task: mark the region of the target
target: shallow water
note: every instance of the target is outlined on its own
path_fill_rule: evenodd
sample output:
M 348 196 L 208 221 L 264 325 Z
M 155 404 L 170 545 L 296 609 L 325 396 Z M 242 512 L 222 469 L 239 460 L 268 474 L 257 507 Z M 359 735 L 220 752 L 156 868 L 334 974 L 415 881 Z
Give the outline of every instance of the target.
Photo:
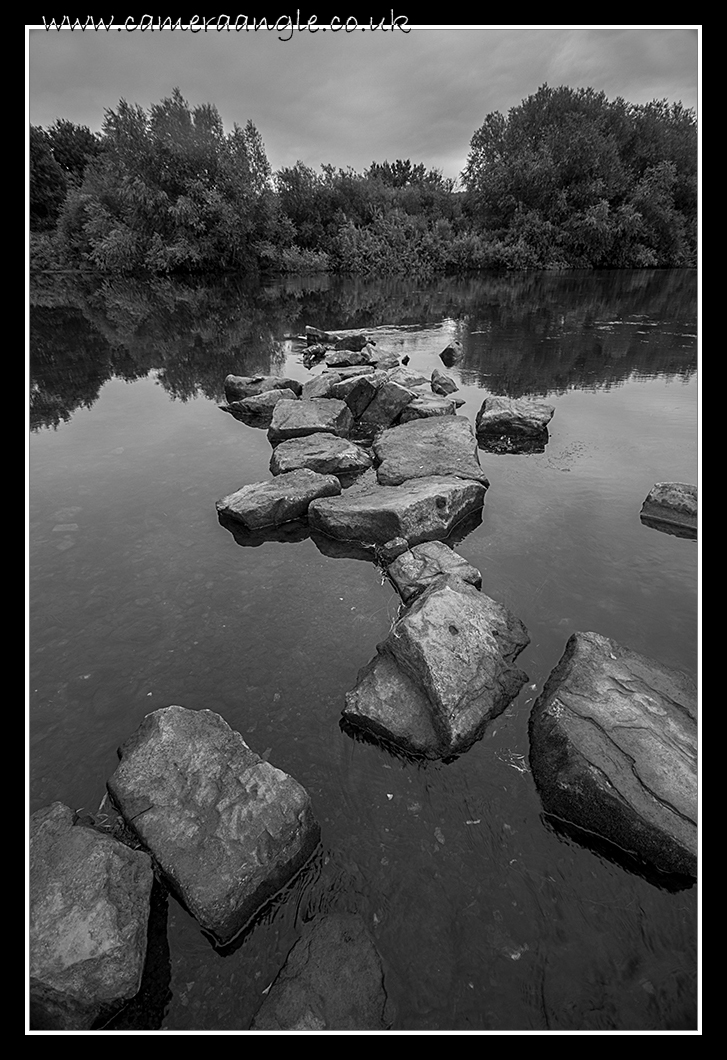
M 185 911 L 170 897 L 167 931 L 171 980 L 165 1009 L 135 1015 L 127 1024 L 177 1030 L 246 1029 L 305 920 L 329 908 L 357 911 L 368 921 L 383 959 L 398 1030 L 623 1030 L 695 1028 L 697 1017 L 697 887 L 669 890 L 552 830 L 543 816 L 528 764 L 528 712 L 573 631 L 595 631 L 697 676 L 697 545 L 640 524 L 640 506 L 655 481 L 698 482 L 696 280 L 688 271 L 501 275 L 432 284 L 296 280 L 255 289 L 234 279 L 215 284 L 129 283 L 80 286 L 67 279 L 31 291 L 29 812 L 56 800 L 94 812 L 117 763 L 116 750 L 149 711 L 174 703 L 217 711 L 258 752 L 306 786 L 322 828 L 322 851 L 284 897 L 229 951 L 217 953 Z M 411 357 L 409 367 L 430 374 L 450 338 L 463 342 L 464 360 L 451 369 L 472 422 L 487 393 L 542 396 L 557 408 L 544 454 L 479 456 L 491 484 L 481 523 L 457 548 L 483 574 L 483 591 L 509 607 L 527 626 L 532 641 L 517 661 L 530 683 L 477 744 L 453 763 L 412 764 L 344 734 L 338 725 L 345 695 L 397 615 L 398 599 L 372 563 L 326 556 L 311 538 L 243 547 L 217 522 L 215 500 L 247 483 L 269 478 L 267 434 L 218 411 L 225 373 L 272 372 L 308 379 L 298 336 L 308 323 L 324 328 L 373 327 L 380 346 Z

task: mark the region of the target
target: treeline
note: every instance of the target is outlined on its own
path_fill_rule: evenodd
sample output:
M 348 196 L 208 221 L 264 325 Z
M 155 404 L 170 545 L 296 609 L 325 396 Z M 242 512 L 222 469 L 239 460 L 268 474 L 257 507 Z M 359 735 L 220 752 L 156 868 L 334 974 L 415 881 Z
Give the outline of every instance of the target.
M 683 267 L 697 264 L 697 129 L 693 111 L 659 100 L 640 107 L 589 89 L 543 87 L 505 116 L 493 111 L 474 134 L 459 190 L 437 170 L 405 160 L 374 162 L 363 173 L 322 165 L 319 173 L 301 162 L 273 173 L 260 134 L 252 122 L 226 133 L 215 106 L 190 107 L 178 90 L 148 110 L 121 101 L 116 110 L 107 110 L 100 135 L 62 119 L 47 129 L 30 127 L 31 263 L 37 266 L 76 268 L 105 273 L 187 273 L 222 269 L 297 272 L 322 270 L 365 275 L 460 273 L 473 269 Z

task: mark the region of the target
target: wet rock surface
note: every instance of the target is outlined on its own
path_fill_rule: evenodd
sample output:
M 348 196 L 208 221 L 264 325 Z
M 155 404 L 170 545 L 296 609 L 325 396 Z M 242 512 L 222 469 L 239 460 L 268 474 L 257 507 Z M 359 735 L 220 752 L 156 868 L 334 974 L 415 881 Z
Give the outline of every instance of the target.
M 695 875 L 697 862 L 697 692 L 690 678 L 595 633 L 574 633 L 533 708 L 530 721 L 530 762 L 545 812 L 598 836 L 639 857 L 662 872 Z
M 275 406 L 268 434 L 268 438 L 273 446 L 282 441 L 319 432 L 325 432 L 348 438 L 354 420 L 349 408 L 344 402 L 329 398 L 314 398 L 304 401 L 281 401 Z
M 251 1030 L 384 1030 L 391 1024 L 391 1018 L 385 990 L 382 963 L 371 935 L 361 917 L 352 914 L 330 913 L 305 925 L 300 938 L 288 955 L 284 966 L 271 988 L 252 1025 Z
M 322 475 L 350 476 L 358 474 L 373 466 L 373 457 L 369 452 L 349 440 L 331 434 L 319 433 L 282 442 L 274 449 L 269 468 L 275 476 L 301 468 L 306 468 Z
M 216 506 L 219 515 L 240 522 L 247 530 L 256 531 L 304 518 L 313 499 L 338 495 L 342 489 L 338 480 L 333 474 L 321 474 L 304 467 L 280 474 L 272 480 L 248 485 L 217 501 Z
M 678 536 L 697 537 L 698 507 L 698 491 L 697 486 L 681 483 L 658 483 L 653 486 L 643 504 L 640 515 L 641 521 L 646 525 Z
M 275 389 L 289 389 L 297 396 L 301 394 L 302 384 L 298 381 L 291 378 L 259 375 L 251 377 L 244 377 L 229 375 L 225 378 L 224 385 L 225 398 L 228 404 Z
M 199 924 L 221 944 L 229 942 L 259 910 L 306 862 L 318 843 L 320 832 L 306 790 L 295 780 L 259 757 L 218 713 L 172 706 L 148 714 L 137 731 L 119 748 L 120 764 L 108 783 L 109 794 L 127 822 L 160 866 L 166 880 Z
M 145 852 L 131 849 L 112 837 L 74 823 L 74 812 L 59 801 L 34 813 L 30 825 L 29 892 L 29 956 L 31 1029 L 87 1030 L 99 1015 L 134 997 L 140 988 L 145 961 L 153 874 L 151 858 Z
M 404 537 L 411 545 L 427 540 L 446 538 L 462 520 L 480 510 L 484 504 L 485 488 L 481 482 L 459 478 L 433 477 L 411 480 L 398 487 L 370 485 L 355 492 L 348 491 L 340 497 L 331 497 L 313 501 L 307 511 L 311 527 L 339 541 L 352 541 L 367 545 L 382 545 L 397 537 Z
M 412 479 L 440 476 L 451 476 L 478 481 L 488 488 L 489 482 L 480 465 L 477 455 L 477 444 L 470 422 L 465 417 L 445 416 L 411 421 L 385 430 L 374 440 L 373 449 L 378 464 L 377 477 L 381 485 L 395 486 Z

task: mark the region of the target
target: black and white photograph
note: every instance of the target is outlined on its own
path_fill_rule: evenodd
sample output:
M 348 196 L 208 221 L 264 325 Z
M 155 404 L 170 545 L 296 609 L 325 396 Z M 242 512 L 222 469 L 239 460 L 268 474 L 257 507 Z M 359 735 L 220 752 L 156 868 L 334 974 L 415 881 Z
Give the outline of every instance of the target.
M 49 16 L 26 26 L 26 1036 L 69 1034 L 454 1035 L 701 1034 L 701 417 L 701 25 L 427 25 L 400 8 L 320 14 L 299 8 L 264 14 Z

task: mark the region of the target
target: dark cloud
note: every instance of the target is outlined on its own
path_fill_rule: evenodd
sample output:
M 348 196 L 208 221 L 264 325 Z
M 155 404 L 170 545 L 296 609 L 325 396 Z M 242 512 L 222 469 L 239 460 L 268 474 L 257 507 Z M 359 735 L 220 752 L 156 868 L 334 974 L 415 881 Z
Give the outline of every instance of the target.
M 621 28 L 469 29 L 436 27 L 408 33 L 297 34 L 283 42 L 274 33 L 238 34 L 45 32 L 30 29 L 29 100 L 31 123 L 46 126 L 61 117 L 99 129 L 105 108 L 115 108 L 120 98 L 147 107 L 179 88 L 192 105 L 207 102 L 217 105 L 226 127 L 252 119 L 261 132 L 274 169 L 301 160 L 315 168 L 325 162 L 361 170 L 373 160 L 412 158 L 456 177 L 465 161 L 471 136 L 490 110 L 507 111 L 543 84 L 591 87 L 636 103 L 664 97 L 697 109 L 698 39 L 697 29 Z

